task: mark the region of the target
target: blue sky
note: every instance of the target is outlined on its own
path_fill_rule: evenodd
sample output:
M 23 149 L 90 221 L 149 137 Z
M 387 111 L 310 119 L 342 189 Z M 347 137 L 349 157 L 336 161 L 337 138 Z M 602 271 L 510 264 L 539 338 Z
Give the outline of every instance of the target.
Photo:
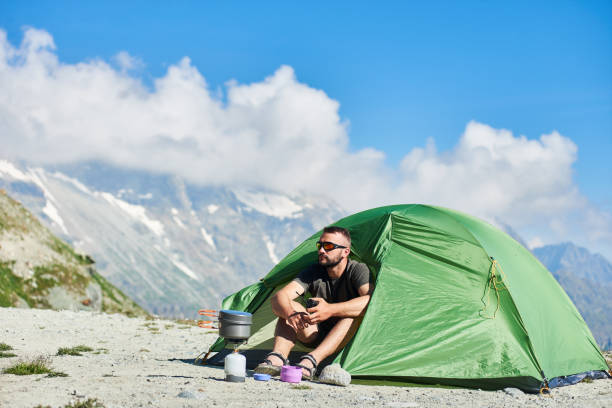
M 494 2 L 391 2 L 382 5 L 369 2 L 308 2 L 183 2 L 163 4 L 149 1 L 115 2 L 1 2 L 0 23 L 13 43 L 21 41 L 23 25 L 46 29 L 54 36 L 61 61 L 74 62 L 93 57 L 109 58 L 122 49 L 146 62 L 146 74 L 156 77 L 182 57 L 188 55 L 214 88 L 233 78 L 243 83 L 260 80 L 284 63 L 293 67 L 299 80 L 323 91 L 341 103 L 340 114 L 351 122 L 350 141 L 355 150 L 370 145 L 386 152 L 390 161 L 397 161 L 412 145 L 423 145 L 432 136 L 440 149 L 451 149 L 467 122 L 473 119 L 532 138 L 556 129 L 577 143 L 579 150 L 575 176 L 582 190 L 594 200 L 612 209 L 612 3 L 591 1 L 518 2 L 505 4 Z
M 99 58 L 110 62 L 118 52 L 125 51 L 145 64 L 133 74 L 149 86 L 186 55 L 205 78 L 210 89 L 224 93 L 229 79 L 242 84 L 259 83 L 283 65 L 292 67 L 299 82 L 326 93 L 329 98 L 338 101 L 341 119 L 348 122 L 349 151 L 356 152 L 369 147 L 385 153 L 388 166 L 395 167 L 414 147 L 424 147 L 431 137 L 441 154 L 454 148 L 471 120 L 533 139 L 556 130 L 579 148 L 571 176 L 582 194 L 599 209 L 612 213 L 612 12 L 612 1 L 496 2 L 333 2 L 178 2 L 174 4 L 147 1 L 113 2 L 4 1 L 0 3 L 0 28 L 6 31 L 9 42 L 16 46 L 22 41 L 24 25 L 44 30 L 53 37 L 61 63 L 72 64 Z

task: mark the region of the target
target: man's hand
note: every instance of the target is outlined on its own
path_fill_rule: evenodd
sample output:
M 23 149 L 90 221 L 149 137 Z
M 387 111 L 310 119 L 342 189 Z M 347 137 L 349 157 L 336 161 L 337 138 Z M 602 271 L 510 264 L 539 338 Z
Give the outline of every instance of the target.
M 317 324 L 326 320 L 333 316 L 333 307 L 322 298 L 310 298 L 317 301 L 318 301 L 318 305 L 314 307 L 307 309 L 309 315 L 305 317 L 310 324 Z
M 286 323 L 291 327 L 297 332 L 298 330 L 302 330 L 307 327 L 309 323 L 307 320 L 307 313 L 303 312 L 294 312 L 286 318 Z

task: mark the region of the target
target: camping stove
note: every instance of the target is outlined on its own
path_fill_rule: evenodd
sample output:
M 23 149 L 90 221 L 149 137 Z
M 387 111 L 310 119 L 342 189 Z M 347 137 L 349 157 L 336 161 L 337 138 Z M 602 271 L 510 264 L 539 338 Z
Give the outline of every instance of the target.
M 231 382 L 244 382 L 246 375 L 246 357 L 240 354 L 238 350 L 240 346 L 246 343 L 250 335 L 250 330 L 252 322 L 252 314 L 247 312 L 231 310 L 221 310 L 218 315 L 214 310 L 200 310 L 198 314 L 210 317 L 218 320 L 202 321 L 198 323 L 199 327 L 215 329 L 219 329 L 219 335 L 225 339 L 233 348 L 233 352 L 227 355 L 224 360 L 225 380 Z M 212 326 L 217 322 L 217 327 Z

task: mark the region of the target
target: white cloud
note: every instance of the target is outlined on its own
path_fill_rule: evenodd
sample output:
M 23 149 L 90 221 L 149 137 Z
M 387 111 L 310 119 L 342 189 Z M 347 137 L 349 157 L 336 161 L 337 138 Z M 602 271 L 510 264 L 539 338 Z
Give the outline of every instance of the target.
M 473 121 L 469 123 L 454 149 L 447 152 L 438 152 L 432 139 L 426 146 L 410 149 L 397 169 L 387 165 L 383 152 L 369 148 L 355 152 L 349 151 L 347 124 L 338 114 L 339 104 L 324 93 L 298 81 L 292 68 L 285 65 L 260 82 L 245 84 L 229 81 L 225 87 L 226 99 L 209 89 L 205 79 L 187 57 L 172 66 L 147 89 L 138 77 L 128 75 L 127 71 L 144 65 L 122 50 L 114 59 L 119 68 L 101 60 L 69 64 L 61 63 L 54 52 L 53 38 L 44 30 L 27 29 L 20 47 L 13 47 L 0 29 L 0 133 L 2 140 L 2 156 L 45 164 L 97 159 L 133 168 L 172 173 L 203 184 L 226 184 L 242 188 L 264 184 L 269 189 L 293 193 L 300 191 L 328 195 L 351 212 L 375 206 L 405 202 L 421 202 L 451 207 L 492 220 L 497 218 L 548 243 L 569 238 L 578 233 L 585 241 L 599 242 L 610 237 L 612 226 L 610 214 L 597 210 L 580 194 L 572 179 L 572 168 L 578 149 L 570 139 L 554 132 L 534 140 Z M 587 214 L 584 220 L 575 214 Z
M 491 217 L 501 213 L 515 222 L 530 222 L 543 214 L 555 214 L 564 213 L 582 207 L 585 203 L 572 181 L 572 164 L 576 158 L 576 147 L 571 140 L 555 132 L 541 136 L 539 140 L 528 140 L 525 136 L 515 137 L 510 131 L 497 129 L 472 121 L 468 125 L 454 150 L 443 154 L 437 152 L 431 141 L 425 149 L 415 148 L 401 162 L 402 182 L 401 189 L 416 201 L 436 203 Z
M 292 68 L 284 66 L 260 83 L 242 85 L 235 83 L 228 85 L 226 103 L 211 94 L 204 78 L 186 57 L 170 67 L 164 76 L 155 80 L 153 91 L 148 91 L 138 79 L 131 77 L 101 60 L 72 64 L 61 64 L 53 52 L 53 39 L 44 31 L 29 29 L 20 48 L 13 48 L 2 32 L 0 40 L 5 55 L 0 60 L 0 114 L 2 118 L 0 129 L 5 140 L 5 155 L 42 163 L 94 159 L 104 159 L 117 164 L 177 174 L 206 183 L 229 183 L 239 180 L 246 185 L 264 182 L 273 188 L 280 189 L 288 185 L 298 186 L 313 181 L 312 174 L 323 174 L 327 169 L 320 163 L 340 159 L 349 143 L 345 128 L 338 115 L 338 103 L 327 97 L 324 92 L 297 82 Z
M 115 55 L 113 59 L 119 67 L 122 72 L 125 72 L 134 70 L 138 70 L 144 68 L 145 66 L 144 62 L 139 58 L 132 56 L 126 51 L 121 51 Z
M 544 242 L 542 241 L 540 237 L 533 237 L 527 244 L 528 246 L 531 250 L 544 246 Z

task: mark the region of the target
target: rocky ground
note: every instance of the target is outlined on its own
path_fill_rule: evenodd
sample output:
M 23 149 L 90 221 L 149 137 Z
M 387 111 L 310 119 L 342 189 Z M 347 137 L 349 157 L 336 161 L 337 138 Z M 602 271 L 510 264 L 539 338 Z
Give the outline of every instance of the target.
M 51 377 L 46 374 L 21 376 L 0 373 L 0 407 L 31 407 L 42 406 L 61 407 L 94 398 L 105 407 L 192 407 L 215 406 L 244 407 L 307 407 L 322 406 L 345 407 L 428 407 L 451 406 L 482 407 L 612 407 L 612 380 L 598 380 L 553 390 L 550 396 L 531 395 L 515 390 L 490 392 L 481 390 L 352 385 L 345 388 L 304 381 L 299 387 L 276 380 L 265 383 L 248 378 L 245 383 L 226 383 L 222 368 L 193 365 L 193 359 L 216 339 L 216 333 L 183 323 L 166 320 L 149 320 L 101 313 L 0 308 L 0 342 L 12 346 L 15 357 L 0 358 L 0 372 L 22 360 L 30 360 L 38 356 L 46 356 L 50 369 L 68 375 Z M 84 345 L 94 349 L 79 356 L 57 355 L 58 348 Z

